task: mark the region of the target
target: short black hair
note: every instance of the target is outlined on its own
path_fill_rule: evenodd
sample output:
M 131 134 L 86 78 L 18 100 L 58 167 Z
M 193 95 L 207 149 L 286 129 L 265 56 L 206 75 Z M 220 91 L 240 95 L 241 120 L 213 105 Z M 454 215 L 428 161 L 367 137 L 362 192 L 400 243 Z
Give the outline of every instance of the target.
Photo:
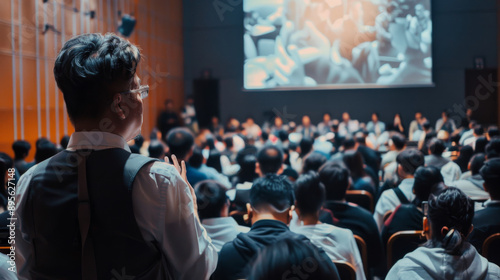
M 430 195 L 435 191 L 436 187 L 439 183 L 443 183 L 444 181 L 443 177 L 439 169 L 433 166 L 422 166 L 418 167 L 415 173 L 415 178 L 413 186 L 413 190 L 415 194 L 416 198 L 414 202 L 418 202 L 415 204 L 420 205 L 424 201 L 428 201 Z
M 480 154 L 476 154 L 471 158 L 470 163 L 470 170 L 473 176 L 474 175 L 479 174 L 480 170 L 484 164 L 486 159 L 486 155 L 483 153 L 478 153 Z
M 203 159 L 203 156 L 201 148 L 195 147 L 191 156 L 189 159 L 189 165 L 195 168 L 199 168 L 202 165 L 204 157 Z
M 198 208 L 198 213 L 201 220 L 211 218 L 215 218 L 220 217 L 221 210 L 223 209 L 224 205 L 228 203 L 228 198 L 226 194 L 226 189 L 223 185 L 216 181 L 212 180 L 203 180 L 194 186 Z
M 300 142 L 299 144 L 301 151 L 301 156 L 303 156 L 307 154 L 311 151 L 313 147 L 313 143 L 314 143 L 312 139 L 308 137 L 304 137 Z
M 226 146 L 226 149 L 230 149 L 234 146 L 233 137 L 231 136 L 232 137 L 228 137 L 224 138 L 224 142 Z
M 95 33 L 93 34 L 83 34 L 70 39 L 64 44 L 57 57 L 53 71 L 56 82 L 63 94 L 69 116 L 72 121 L 84 118 L 98 119 L 105 112 L 105 108 L 112 103 L 112 97 L 122 85 L 129 83 L 134 76 L 141 58 L 139 49 L 128 41 L 116 35 L 109 33 L 105 35 Z
M 319 177 L 317 173 L 313 171 L 309 171 L 299 177 L 295 183 L 295 190 L 296 206 L 300 211 L 301 214 L 308 215 L 314 215 L 318 213 L 322 206 L 325 200 L 325 189 L 324 185 L 320 181 Z
M 355 147 L 356 143 L 354 139 L 351 137 L 346 137 L 343 141 L 342 146 L 343 146 L 345 150 L 350 149 L 354 147 Z
M 500 134 L 498 127 L 494 126 L 493 126 L 488 129 L 488 136 L 491 138 L 497 136 L 499 136 Z
M 36 148 L 35 157 L 35 163 L 39 163 L 57 154 L 57 148 L 55 144 L 47 140 L 43 140 L 45 141 L 40 141 Z
M 406 144 L 406 140 L 405 136 L 400 133 L 394 133 L 391 138 L 392 141 L 397 150 L 401 150 L 404 148 Z
M 475 142 L 474 153 L 486 153 L 486 148 L 489 142 L 487 138 L 483 136 L 482 137 L 478 137 Z
M 425 162 L 423 153 L 416 149 L 408 149 L 403 151 L 397 156 L 396 160 L 398 164 L 402 166 L 404 172 L 408 173 L 409 174 L 414 174 L 417 168 L 421 166 L 424 166 Z
M 319 173 L 319 178 L 325 187 L 326 195 L 326 200 L 343 200 L 350 183 L 350 174 L 348 169 L 341 165 L 337 163 L 331 162 L 327 162 L 320 168 Z
M 163 156 L 165 151 L 163 144 L 159 141 L 158 140 L 155 140 L 151 141 L 149 146 L 148 149 L 149 157 L 155 158 L 159 158 Z
M 145 141 L 143 136 L 139 134 L 140 135 L 137 135 L 134 139 L 134 143 L 138 148 L 139 146 L 139 148 L 143 146 L 144 141 Z
M 302 173 L 306 173 L 309 171 L 313 171 L 317 172 L 322 165 L 327 161 L 327 159 L 324 155 L 317 152 L 313 152 L 311 153 L 305 157 L 303 166 L 302 171 Z
M 434 155 L 441 156 L 444 151 L 446 150 L 446 146 L 443 140 L 436 138 L 434 138 L 429 141 L 429 148 L 432 155 Z
M 492 138 L 486 147 L 485 150 L 486 155 L 488 159 L 490 159 L 500 157 L 500 137 L 497 136 L 497 137 Z
M 262 174 L 267 174 L 269 173 L 276 174 L 282 166 L 283 162 L 283 153 L 281 149 L 275 146 L 271 145 L 265 145 L 257 154 L 257 160 Z
M 173 128 L 168 134 L 166 138 L 167 142 L 167 146 L 169 147 L 169 155 L 175 155 L 179 159 L 184 159 L 191 150 L 194 144 L 194 137 L 188 129 L 184 128 Z
M 31 148 L 31 147 L 30 143 L 24 140 L 17 140 L 12 144 L 12 148 L 14 152 L 15 156 L 15 159 L 24 159 L 28 154 Z
M 484 134 L 484 130 L 483 126 L 478 124 L 478 125 L 475 126 L 473 131 L 474 133 L 474 134 L 478 135 L 482 135 Z
M 66 149 L 69 143 L 70 137 L 67 135 L 65 135 L 61 138 L 60 143 L 61 147 L 64 149 Z
M 290 208 L 294 202 L 294 194 L 291 182 L 284 176 L 273 174 L 268 174 L 264 177 L 255 179 L 250 191 L 250 203 L 252 207 L 258 209 L 264 206 L 273 206 L 277 211 L 282 212 Z
M 483 166 L 480 170 L 480 173 L 486 184 L 488 188 L 488 191 L 492 197 L 492 199 L 499 199 L 500 195 L 500 158 L 493 158 L 485 162 Z

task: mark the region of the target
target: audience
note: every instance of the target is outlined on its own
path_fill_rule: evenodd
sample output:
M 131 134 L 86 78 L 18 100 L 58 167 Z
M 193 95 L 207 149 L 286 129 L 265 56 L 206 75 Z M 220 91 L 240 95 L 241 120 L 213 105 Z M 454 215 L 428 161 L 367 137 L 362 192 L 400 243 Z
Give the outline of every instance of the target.
M 229 210 L 229 201 L 226 195 L 226 188 L 221 184 L 215 181 L 210 180 L 206 180 L 200 182 L 194 187 L 198 206 L 198 211 L 200 219 L 207 232 L 208 236 L 210 237 L 215 248 L 219 252 L 224 244 L 234 240 L 239 233 L 251 230 L 247 227 L 239 226 L 233 218 L 228 216 Z
M 469 197 L 477 199 L 489 199 L 489 194 L 485 190 L 483 186 L 484 181 L 480 173 L 480 169 L 481 169 L 486 159 L 484 154 L 475 154 L 471 159 L 469 163 L 468 168 L 471 172 L 471 176 L 451 183 L 449 186 L 455 187 L 459 189 L 463 192 Z
M 491 199 L 485 203 L 486 207 L 476 213 L 473 221 L 474 229 L 469 239 L 479 252 L 481 252 L 483 243 L 486 238 L 495 233 L 500 233 L 500 219 L 498 218 L 500 215 L 500 158 L 496 158 L 486 161 L 484 165 L 480 170 L 480 174 L 484 180 L 484 188 L 490 195 Z
M 408 149 L 400 153 L 397 158 L 397 170 L 396 172 L 401 181 L 397 187 L 392 189 L 386 190 L 382 193 L 376 205 L 373 216 L 377 224 L 380 233 L 382 231 L 384 215 L 389 211 L 393 211 L 398 205 L 408 203 L 413 200 L 415 196 L 412 191 L 414 183 L 414 174 L 417 168 L 424 165 L 424 156 L 420 151 L 413 149 Z
M 308 171 L 313 171 L 317 172 L 322 165 L 327 161 L 327 158 L 323 155 L 317 152 L 312 152 L 306 156 L 303 167 L 302 168 L 302 173 L 304 174 L 310 172 Z
M 326 199 L 324 207 L 332 212 L 336 221 L 334 225 L 351 230 L 356 235 L 360 236 L 367 243 L 368 261 L 368 267 L 373 274 L 382 275 L 384 267 L 384 258 L 379 257 L 383 250 L 381 241 L 376 224 L 370 212 L 355 204 L 346 202 L 345 198 L 346 192 L 350 185 L 350 177 L 348 169 L 332 162 L 329 162 L 319 169 L 319 177 L 321 182 L 325 187 L 325 193 Z
M 288 225 L 292 217 L 294 198 L 293 188 L 290 182 L 283 176 L 273 174 L 269 174 L 264 177 L 255 180 L 250 191 L 250 203 L 247 205 L 248 217 L 251 221 L 252 227 L 248 233 L 241 233 L 231 242 L 226 243 L 222 248 L 219 255 L 219 259 L 216 270 L 212 276 L 214 280 L 223 279 L 244 279 L 248 277 L 248 266 L 251 260 L 264 248 L 283 239 L 297 237 L 305 241 L 309 240 L 306 237 L 295 234 L 289 230 Z
M 332 260 L 336 260 L 345 261 L 351 264 L 356 270 L 356 280 L 366 279 L 364 272 L 363 265 L 357 245 L 352 233 L 350 230 L 319 222 L 320 211 L 325 200 L 325 187 L 320 181 L 317 173 L 311 171 L 300 176 L 295 183 L 295 211 L 298 216 L 298 225 L 291 223 L 290 228 L 293 232 L 304 235 L 311 240 L 313 244 L 325 250 L 328 256 Z
M 470 161 L 474 153 L 473 150 L 474 149 L 470 146 L 464 146 L 460 148 L 460 152 L 458 157 L 454 162 L 458 164 L 460 168 L 462 173 L 467 172 L 469 168 L 468 167 Z
M 300 238 L 285 238 L 263 249 L 251 264 L 248 280 L 265 280 L 288 279 L 304 279 L 327 280 L 336 280 L 340 279 L 338 272 L 333 262 L 329 259 L 317 248 L 308 240 L 304 240 Z
M 450 187 L 428 202 L 428 212 L 424 214 L 423 224 L 425 236 L 429 240 L 425 245 L 406 255 L 393 266 L 385 279 L 500 279 L 500 269 L 497 265 L 490 263 L 476 251 L 474 247 L 465 240 L 472 229 L 472 223 L 474 215 L 474 209 L 472 201 L 462 192 L 456 188 Z

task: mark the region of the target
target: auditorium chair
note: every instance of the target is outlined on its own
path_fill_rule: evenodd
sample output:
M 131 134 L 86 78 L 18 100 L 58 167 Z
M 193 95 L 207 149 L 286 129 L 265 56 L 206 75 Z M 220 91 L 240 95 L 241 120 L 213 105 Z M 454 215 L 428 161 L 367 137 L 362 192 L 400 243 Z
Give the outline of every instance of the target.
M 344 261 L 336 260 L 332 260 L 332 261 L 335 265 L 338 271 L 341 280 L 356 280 L 356 272 L 354 267 L 349 263 Z
M 418 231 L 411 230 L 407 231 L 400 231 L 393 234 L 389 239 L 387 243 L 387 260 L 388 270 L 399 260 L 403 258 L 406 254 L 413 251 L 426 241 L 425 237 L 422 234 L 423 231 Z
M 374 212 L 374 202 L 373 195 L 367 191 L 363 190 L 347 190 L 346 193 L 345 199 L 349 202 L 350 202 L 354 203 L 364 208 L 372 213 Z
M 367 247 L 366 243 L 363 239 L 363 238 L 357 235 L 354 235 L 355 240 L 357 245 L 360 252 L 361 257 L 363 265 L 363 268 L 365 272 L 365 274 L 368 278 L 368 270 L 367 251 Z
M 498 265 L 500 265 L 500 233 L 496 233 L 491 235 L 484 241 L 482 248 L 482 255 L 489 261 Z

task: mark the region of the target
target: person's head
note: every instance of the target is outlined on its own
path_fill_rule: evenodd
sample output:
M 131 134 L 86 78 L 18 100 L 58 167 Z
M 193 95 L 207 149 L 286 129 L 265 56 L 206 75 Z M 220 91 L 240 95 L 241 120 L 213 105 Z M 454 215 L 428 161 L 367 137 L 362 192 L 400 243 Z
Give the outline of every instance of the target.
M 251 154 L 244 155 L 240 162 L 239 161 L 240 169 L 238 172 L 238 178 L 240 182 L 251 182 L 259 176 L 256 172 L 256 167 L 257 159 L 255 155 Z
M 483 126 L 478 124 L 478 125 L 475 126 L 473 130 L 473 134 L 475 137 L 479 137 L 483 135 L 484 134 L 484 130 Z
M 436 138 L 434 138 L 430 140 L 428 145 L 429 149 L 429 154 L 435 155 L 437 156 L 441 156 L 442 154 L 446 149 L 446 145 L 443 140 Z
M 469 124 L 468 128 L 472 130 L 473 131 L 475 126 L 477 125 L 477 122 L 473 120 L 472 119 L 469 123 Z
M 53 156 L 57 153 L 57 148 L 55 144 L 47 140 L 43 141 L 42 141 L 37 145 L 35 155 L 35 163 L 39 163 Z
M 15 158 L 16 160 L 20 160 L 25 159 L 28 155 L 31 148 L 31 146 L 29 142 L 22 140 L 17 140 L 12 144 L 12 148 L 14 152 Z
M 225 139 L 224 137 L 224 142 L 227 150 L 231 150 L 234 146 L 233 137 L 226 137 Z
M 366 137 L 365 133 L 360 131 L 360 132 L 355 133 L 354 138 L 356 143 L 360 144 L 358 145 L 364 145 L 362 146 L 366 145 Z
M 441 116 L 442 120 L 445 122 L 448 120 L 449 116 L 449 112 L 445 110 L 446 111 L 442 111 Z
M 421 121 L 422 117 L 422 113 L 420 112 L 416 112 L 415 115 L 415 120 L 420 121 Z
M 172 99 L 166 99 L 164 102 L 165 109 L 168 111 L 173 111 L 174 109 L 174 103 Z
M 166 138 L 166 143 L 169 149 L 169 155 L 175 155 L 179 160 L 183 160 L 187 161 L 191 155 L 194 145 L 194 137 L 188 129 L 184 128 L 173 128 L 168 134 Z
M 277 127 L 281 127 L 283 125 L 283 121 L 281 117 L 277 116 L 274 119 L 274 125 Z
M 480 170 L 483 166 L 485 162 L 486 158 L 486 155 L 483 153 L 478 153 L 480 154 L 476 154 L 470 159 L 469 163 L 468 168 L 471 172 L 472 176 L 473 175 L 479 174 Z
M 490 194 L 492 200 L 500 200 L 500 158 L 493 158 L 485 162 L 483 166 L 480 170 L 481 175 L 484 180 L 484 187 L 486 191 Z
M 350 171 L 351 176 L 355 180 L 363 177 L 367 175 L 366 174 L 364 170 L 364 165 L 362 156 L 360 152 L 355 150 L 349 150 L 344 153 L 343 157 L 343 161 L 346 166 Z
M 320 182 L 321 181 L 325 187 L 326 193 L 326 200 L 344 200 L 346 192 L 350 185 L 350 175 L 348 169 L 336 163 L 332 162 L 327 162 L 320 168 L 319 173 Z
M 357 142 L 353 139 L 355 138 L 350 137 L 346 137 L 342 143 L 342 148 L 343 146 L 344 151 L 351 150 L 356 150 L 357 148 Z
M 372 113 L 371 118 L 372 121 L 374 122 L 378 122 L 379 118 L 379 114 L 377 113 Z
M 457 255 L 461 255 L 461 250 L 466 239 L 472 229 L 472 222 L 474 215 L 474 204 L 462 191 L 454 187 L 449 187 L 443 191 L 437 196 L 430 198 L 428 204 L 428 212 L 424 218 L 424 231 L 429 241 L 426 246 L 437 248 L 444 248 L 448 254 Z
M 401 115 L 400 113 L 396 113 L 394 117 L 394 123 L 401 124 L 403 124 Z
M 304 174 L 310 171 L 312 171 L 317 172 L 322 165 L 327 161 L 327 158 L 323 155 L 317 152 L 312 152 L 305 157 L 303 166 L 302 171 Z
M 190 96 L 187 96 L 186 103 L 189 105 L 193 105 L 194 103 L 194 99 L 192 95 L 188 95 Z
M 226 188 L 220 183 L 216 181 L 212 180 L 203 180 L 194 186 L 198 208 L 198 212 L 200 220 L 213 218 L 226 217 L 228 216 L 229 205 L 229 201 L 226 195 Z
M 163 145 L 160 141 L 156 140 L 152 141 L 151 141 L 149 146 L 148 149 L 149 156 L 152 158 L 161 159 L 163 159 L 165 155 L 165 150 Z
M 247 126 L 248 125 L 253 125 L 255 123 L 253 118 L 249 117 L 246 119 Z
M 66 149 L 69 143 L 70 137 L 67 135 L 65 135 L 61 138 L 60 143 L 61 147 L 64 149 Z
M 141 148 L 143 145 L 145 140 L 143 136 L 141 135 L 139 135 L 134 138 L 134 145 L 138 147 L 139 148 Z
M 311 123 L 310 117 L 308 115 L 304 115 L 302 118 L 302 125 L 305 126 L 309 126 Z
M 331 117 L 329 113 L 325 113 L 323 116 L 323 122 L 325 123 L 329 123 L 331 121 Z
M 6 191 L 8 187 L 8 183 L 9 177 L 8 172 L 9 174 L 9 169 L 14 167 L 14 163 L 11 157 L 5 153 L 1 152 L 0 153 L 0 185 L 1 183 L 0 190 L 0 194 L 2 194 L 6 196 L 7 192 Z
M 432 194 L 437 195 L 443 188 L 444 179 L 439 169 L 433 166 L 420 166 L 416 171 L 414 175 L 415 178 L 413 186 L 413 192 L 416 197 L 414 203 L 419 207 L 423 201 L 428 201 L 430 195 Z
M 491 139 L 491 140 L 487 145 L 485 149 L 485 152 L 488 159 L 496 158 L 500 157 L 500 137 L 495 137 Z
M 256 172 L 259 176 L 263 176 L 269 173 L 274 174 L 282 173 L 281 172 L 283 168 L 283 154 L 282 150 L 275 146 L 271 145 L 267 145 L 262 148 L 257 154 L 257 159 Z
M 394 150 L 400 151 L 405 149 L 406 145 L 406 140 L 405 136 L 399 133 L 395 133 L 391 136 L 390 143 L 393 146 Z
M 305 138 L 302 138 L 299 144 L 300 150 L 300 155 L 303 157 L 309 153 L 310 153 L 312 149 L 314 144 L 313 140 L 308 137 L 303 137 Z
M 281 221 L 287 224 L 290 222 L 293 209 L 294 197 L 293 188 L 291 182 L 284 176 L 273 174 L 268 174 L 263 177 L 258 178 L 254 181 L 250 192 L 250 202 L 247 206 L 248 215 L 252 222 L 252 224 L 261 219 L 272 219 Z
M 342 120 L 347 123 L 349 120 L 350 122 L 350 116 L 348 112 L 344 112 L 342 115 Z
M 418 4 L 416 5 L 415 6 L 415 14 L 418 19 L 421 19 L 425 17 L 425 9 L 423 5 L 422 4 Z
M 215 126 L 219 125 L 219 118 L 216 116 L 212 116 L 211 121 L 212 125 Z
M 475 142 L 474 153 L 485 153 L 486 151 L 486 146 L 487 146 L 489 142 L 487 138 L 483 136 L 482 137 L 478 137 Z
M 493 126 L 488 129 L 488 133 L 487 134 L 488 140 L 490 140 L 494 137 L 500 136 L 500 133 L 498 127 L 494 126 Z
M 398 176 L 403 179 L 408 178 L 412 178 L 417 168 L 425 165 L 424 156 L 419 150 L 415 149 L 406 149 L 399 154 L 396 159 L 397 165 L 398 163 L 397 172 Z
M 206 162 L 206 165 L 215 169 L 220 173 L 222 173 L 221 157 L 221 153 L 216 149 L 212 149 L 211 151 L 210 149 L 209 155 Z
M 148 88 L 141 86 L 140 79 L 136 74 L 136 70 L 141 58 L 139 49 L 128 41 L 113 34 L 109 33 L 105 35 L 95 33 L 79 35 L 69 40 L 64 44 L 57 57 L 53 71 L 57 85 L 63 94 L 68 114 L 77 131 L 95 129 L 120 135 L 128 141 L 140 133 L 143 115 L 142 98 L 147 96 Z
M 295 181 L 295 203 L 296 211 L 300 218 L 305 217 L 310 217 L 314 218 L 319 219 L 319 212 L 325 200 L 325 189 L 324 185 L 320 181 L 319 176 L 315 171 L 310 171 L 303 174 Z
M 337 270 L 331 260 L 324 257 L 324 254 L 321 254 L 318 248 L 309 241 L 295 237 L 282 239 L 264 248 L 256 257 L 251 264 L 248 280 L 265 280 L 288 279 L 314 279 L 319 280 L 330 279 L 337 274 Z

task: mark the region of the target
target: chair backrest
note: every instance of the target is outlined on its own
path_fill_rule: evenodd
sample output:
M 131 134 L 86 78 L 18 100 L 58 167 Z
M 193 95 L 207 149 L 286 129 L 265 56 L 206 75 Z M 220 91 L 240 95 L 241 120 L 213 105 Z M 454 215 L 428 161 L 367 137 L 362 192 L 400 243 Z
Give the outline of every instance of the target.
M 365 274 L 366 275 L 368 276 L 367 253 L 367 247 L 366 243 L 363 238 L 357 235 L 354 235 L 355 240 L 357 245 L 360 252 L 361 257 Z
M 11 248 L 10 246 L 2 245 L 0 247 L 0 253 L 7 254 L 11 253 L 10 252 L 10 248 Z
M 336 260 L 332 260 L 332 261 L 335 265 L 338 271 L 341 280 L 356 280 L 356 272 L 354 267 L 350 263 L 343 261 Z
M 496 233 L 491 235 L 484 241 L 482 248 L 482 255 L 490 261 L 498 265 L 500 265 L 500 233 Z
M 373 196 L 370 192 L 363 190 L 347 190 L 346 193 L 345 199 L 349 202 L 355 203 L 356 204 L 364 208 L 372 213 L 374 212 L 374 201 Z
M 403 258 L 406 254 L 413 251 L 426 241 L 423 235 L 422 236 L 423 231 L 415 231 L 412 230 L 408 231 L 400 231 L 393 234 L 389 239 L 387 243 L 387 260 L 388 270 L 399 260 Z

